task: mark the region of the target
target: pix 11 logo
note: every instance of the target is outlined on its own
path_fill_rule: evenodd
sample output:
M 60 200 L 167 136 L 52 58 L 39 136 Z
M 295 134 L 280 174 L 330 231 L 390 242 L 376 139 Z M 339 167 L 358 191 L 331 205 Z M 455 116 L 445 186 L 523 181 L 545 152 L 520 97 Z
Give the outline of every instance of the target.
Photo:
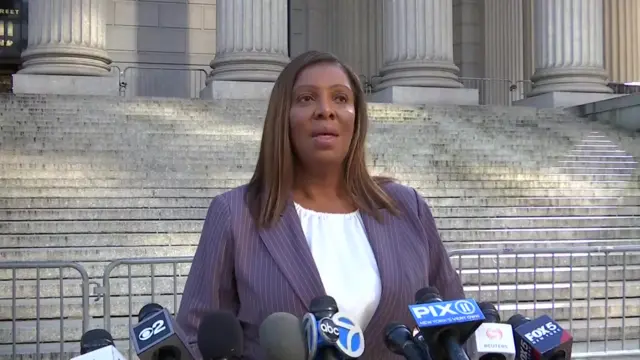
M 419 327 L 426 327 L 482 320 L 486 319 L 478 306 L 475 300 L 471 299 L 460 299 L 462 300 L 446 301 L 421 304 L 409 305 L 409 309 L 416 322 Z

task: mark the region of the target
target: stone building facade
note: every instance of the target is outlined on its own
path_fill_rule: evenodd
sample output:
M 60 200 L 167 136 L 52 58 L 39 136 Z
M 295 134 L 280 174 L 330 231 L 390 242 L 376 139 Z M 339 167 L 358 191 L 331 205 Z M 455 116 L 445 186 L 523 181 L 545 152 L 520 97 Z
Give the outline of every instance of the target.
M 14 92 L 48 92 L 54 75 L 55 88 L 86 93 L 87 89 L 106 94 L 115 91 L 109 67 L 116 65 L 121 69 L 160 69 L 168 84 L 174 83 L 171 69 L 206 69 L 210 74 L 201 97 L 236 96 L 262 97 L 289 58 L 309 49 L 329 50 L 350 64 L 370 87 L 373 100 L 400 102 L 432 102 L 477 103 L 477 90 L 464 88 L 459 78 L 504 80 L 512 83 L 533 80 L 535 84 L 529 95 L 555 102 L 554 93 L 591 93 L 596 100 L 611 92 L 606 83 L 640 81 L 640 39 L 637 35 L 640 21 L 640 1 L 631 0 L 254 0 L 29 0 L 28 44 L 22 53 L 23 67 L 14 79 Z

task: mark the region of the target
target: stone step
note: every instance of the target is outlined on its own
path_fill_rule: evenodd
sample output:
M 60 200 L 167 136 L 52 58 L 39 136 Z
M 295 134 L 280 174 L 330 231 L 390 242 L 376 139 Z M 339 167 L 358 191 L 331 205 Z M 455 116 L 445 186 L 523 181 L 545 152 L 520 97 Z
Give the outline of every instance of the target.
M 634 266 L 640 263 L 636 252 L 622 252 L 612 253 L 606 256 L 601 253 L 591 253 L 591 257 L 581 254 L 570 256 L 565 253 L 553 253 L 561 246 L 571 246 L 575 248 L 618 247 L 636 246 L 639 240 L 635 239 L 622 240 L 608 239 L 604 241 L 593 241 L 587 244 L 585 239 L 575 244 L 565 241 L 559 243 L 535 241 L 502 244 L 489 242 L 477 242 L 465 247 L 444 243 L 451 255 L 450 260 L 456 269 L 460 269 L 467 283 L 478 280 L 478 274 L 482 275 L 482 283 L 490 283 L 500 275 L 501 282 L 510 281 L 516 282 L 515 275 L 510 269 L 521 269 L 517 274 L 519 282 L 529 279 L 533 281 L 532 276 L 547 276 L 548 270 L 553 267 L 557 268 L 559 280 L 572 276 L 577 280 L 583 279 L 582 268 L 593 267 L 595 272 L 599 267 L 607 267 L 611 271 L 616 271 L 618 265 L 628 267 L 627 274 L 635 270 Z M 153 255 L 163 254 L 174 257 L 176 264 L 157 264 L 153 266 L 155 276 L 174 276 L 188 274 L 196 243 L 174 246 L 158 245 L 154 248 L 149 246 L 142 247 L 124 243 L 120 245 L 109 243 L 109 246 L 94 245 L 81 248 L 81 243 L 75 247 L 59 248 L 56 243 L 48 247 L 37 244 L 30 248 L 28 243 L 21 247 L 22 252 L 14 252 L 14 256 L 8 256 L 4 261 L 39 260 L 78 261 L 91 278 L 101 278 L 96 280 L 100 283 L 106 267 L 115 259 L 129 259 L 141 253 L 140 257 L 147 259 Z M 49 268 L 31 269 L 21 269 L 14 272 L 8 269 L 0 270 L 0 280 L 38 279 L 79 278 L 80 274 L 74 269 L 63 269 L 62 273 L 58 267 L 54 266 Z M 110 277 L 150 276 L 150 265 L 135 265 L 127 266 L 121 265 L 111 270 Z M 483 249 L 505 248 L 507 254 L 487 256 L 468 255 L 470 249 Z M 543 252 L 534 256 L 530 254 L 507 255 L 515 250 L 531 251 L 532 248 Z M 562 267 L 571 267 L 576 269 L 573 275 L 565 275 Z M 184 257 L 175 258 L 177 250 L 192 248 L 182 253 Z M 531 275 L 532 267 L 538 267 L 540 275 Z M 91 252 L 92 258 L 87 259 L 87 252 Z M 95 253 L 99 254 L 100 259 L 96 258 Z M 459 250 L 467 251 L 462 255 Z M 541 282 L 545 277 L 538 278 Z M 147 255 L 145 249 L 149 250 Z
M 25 139 L 18 139 L 10 142 L 23 142 L 19 148 L 6 148 L 6 155 L 22 155 L 57 154 L 75 153 L 75 155 L 119 156 L 144 153 L 145 154 L 183 154 L 193 156 L 204 156 L 213 152 L 224 152 L 225 141 L 200 143 L 190 143 L 186 140 L 178 143 L 122 143 L 118 141 L 82 143 L 68 142 L 58 143 L 48 140 L 24 143 Z M 367 152 L 381 156 L 385 148 L 395 153 L 408 153 L 427 156 L 461 152 L 466 153 L 482 152 L 490 156 L 500 156 L 505 157 L 509 155 L 515 156 L 541 158 L 571 154 L 571 146 L 557 147 L 551 145 L 547 146 L 548 151 L 543 153 L 533 145 L 520 142 L 501 144 L 499 148 L 495 145 L 480 144 L 472 142 L 430 143 L 423 148 L 417 149 L 408 145 L 399 145 L 397 140 L 389 141 L 375 141 L 380 139 L 372 138 L 369 146 Z M 231 140 L 234 146 L 258 149 L 257 142 L 238 142 Z
M 635 227 L 621 228 L 608 228 L 604 229 L 600 227 L 582 228 L 530 228 L 514 230 L 512 229 L 440 229 L 440 233 L 444 241 L 449 242 L 486 241 L 508 241 L 515 242 L 531 240 L 544 241 L 557 241 L 569 243 L 567 240 L 596 239 L 602 240 L 607 239 L 629 239 L 640 240 L 640 226 Z
M 18 248 L 4 248 L 2 258 L 6 261 L 68 261 L 81 262 L 102 260 L 100 261 L 113 260 L 123 258 L 151 258 L 164 257 L 187 256 L 193 256 L 197 246 L 197 242 L 190 245 L 162 246 L 140 246 L 136 247 L 128 246 L 113 246 L 109 244 L 78 247 L 74 248 L 62 247 Z
M 194 197 L 121 197 L 99 198 L 81 197 L 37 197 L 33 198 L 23 197 L 21 198 L 0 198 L 0 209 L 18 210 L 23 209 L 60 209 L 64 208 L 81 209 L 105 208 L 208 208 L 212 198 Z M 634 207 L 640 206 L 640 197 L 601 197 L 473 197 L 469 198 L 449 197 L 428 197 L 427 201 L 432 210 L 439 207 L 463 207 L 471 209 L 487 208 L 487 211 L 492 211 L 491 208 L 519 207 L 517 208 L 530 207 Z
M 126 164 L 167 163 L 181 161 L 200 166 L 211 163 L 211 161 L 222 162 L 226 159 L 234 159 L 243 164 L 249 162 L 254 165 L 258 155 L 257 151 L 249 150 L 254 146 L 239 146 L 233 151 L 222 145 L 218 148 L 214 148 L 209 151 L 198 153 L 186 153 L 182 150 L 169 151 L 164 148 L 152 148 L 136 147 L 126 154 L 114 154 L 89 151 L 74 155 L 58 154 L 54 151 L 43 155 L 20 154 L 12 156 L 8 154 L 3 157 L 1 164 L 3 168 L 12 169 L 18 165 L 27 166 L 38 166 L 57 162 L 77 165 L 88 165 L 95 162 L 96 157 L 100 158 L 102 166 L 118 167 L 126 158 Z M 413 152 L 411 148 L 397 148 L 383 152 L 382 148 L 372 151 L 370 156 L 372 165 L 382 166 L 386 161 L 391 165 L 400 158 L 408 160 L 412 163 L 418 162 L 423 163 L 427 162 L 435 164 L 446 162 L 457 162 L 475 160 L 481 161 L 485 166 L 492 164 L 510 164 L 516 167 L 521 167 L 523 162 L 529 165 L 550 164 L 560 166 L 592 164 L 593 166 L 608 167 L 623 165 L 632 167 L 637 166 L 637 160 L 631 156 L 607 157 L 600 156 L 596 157 L 566 155 L 562 154 L 528 154 L 524 152 L 515 152 L 510 150 L 502 154 L 480 152 L 476 149 L 463 151 L 452 148 L 437 154 Z
M 554 169 L 549 169 L 555 172 L 568 175 L 574 174 L 575 175 L 606 176 L 623 176 L 636 173 L 637 171 L 636 167 L 632 166 L 619 166 L 609 167 L 587 166 L 581 166 L 568 166 L 558 167 Z
M 142 112 L 132 108 L 121 108 L 117 111 L 113 111 L 113 106 L 94 106 L 95 110 L 81 109 L 71 110 L 56 106 L 48 107 L 46 112 L 26 114 L 17 109 L 8 109 L 6 117 L 7 121 L 25 122 L 30 124 L 36 121 L 64 122 L 83 119 L 89 122 L 96 122 L 101 118 L 108 122 L 121 117 L 125 113 L 129 122 L 137 121 L 141 122 L 152 120 L 164 122 L 184 123 L 201 122 L 205 123 L 235 120 L 246 121 L 263 121 L 266 110 L 266 105 L 257 107 L 245 108 L 241 106 L 197 108 L 185 107 L 181 103 L 179 112 L 168 113 L 162 109 L 146 109 Z M 595 123 L 566 114 L 546 116 L 538 114 L 526 118 L 516 112 L 511 114 L 508 122 L 500 121 L 491 110 L 487 111 L 479 108 L 462 110 L 454 109 L 453 112 L 436 108 L 393 111 L 386 109 L 373 109 L 370 104 L 368 115 L 371 120 L 384 120 L 390 123 L 409 125 L 415 123 L 449 125 L 446 121 L 453 121 L 458 124 L 485 129 L 500 128 L 504 126 L 529 127 L 539 129 L 543 131 L 547 129 L 573 129 L 577 127 L 585 135 L 606 135 L 613 127 L 604 123 Z
M 637 206 L 589 206 L 557 207 L 532 207 L 432 207 L 432 214 L 437 218 L 481 217 L 516 217 L 520 216 L 537 217 L 566 216 L 603 216 L 607 215 L 626 216 L 640 216 L 640 208 Z M 0 210 L 0 218 L 2 218 L 2 213 Z M 5 219 L 9 220 L 8 215 Z M 40 218 L 37 214 L 35 217 Z
M 617 217 L 602 217 L 599 222 L 587 218 L 573 221 L 560 219 L 552 220 L 536 219 L 538 220 L 519 220 L 507 218 L 498 220 L 494 219 L 481 220 L 476 218 L 456 219 L 440 218 L 437 222 L 441 234 L 446 238 L 445 234 L 453 232 L 459 234 L 464 231 L 469 236 L 466 241 L 486 239 L 487 234 L 494 240 L 502 239 L 502 233 L 506 231 L 513 232 L 511 240 L 520 239 L 523 235 L 527 238 L 534 233 L 542 233 L 548 237 L 551 233 L 603 231 L 609 235 L 626 233 L 633 236 L 640 230 L 636 217 Z M 93 234 L 154 233 L 199 233 L 202 229 L 203 220 L 123 220 L 105 221 L 99 220 L 73 221 L 0 221 L 0 235 L 51 234 Z M 466 239 L 447 239 L 451 241 L 463 241 Z M 536 238 L 544 239 L 541 234 Z M 556 234 L 562 236 L 567 234 Z
M 220 141 L 219 144 L 204 147 L 161 146 L 164 144 L 154 144 L 150 146 L 138 145 L 129 147 L 125 144 L 112 143 L 112 146 L 127 149 L 119 151 L 85 148 L 73 149 L 59 149 L 45 150 L 29 146 L 11 151 L 7 150 L 2 160 L 2 164 L 32 164 L 46 163 L 52 161 L 74 163 L 90 163 L 91 157 L 98 157 L 105 162 L 111 162 L 125 158 L 129 161 L 163 161 L 180 160 L 198 163 L 208 158 L 223 158 L 231 156 L 241 159 L 257 158 L 258 153 L 257 146 L 253 143 L 240 143 L 234 141 L 233 152 L 225 142 Z M 414 159 L 418 158 L 423 161 L 452 161 L 460 159 L 475 159 L 489 161 L 507 161 L 520 160 L 524 163 L 534 162 L 558 162 L 615 163 L 637 164 L 637 159 L 633 156 L 628 154 L 612 155 L 596 155 L 574 154 L 567 151 L 556 151 L 549 153 L 543 153 L 538 149 L 525 149 L 522 144 L 514 144 L 508 147 L 501 148 L 502 153 L 496 152 L 496 148 L 450 146 L 442 149 L 428 147 L 423 150 L 419 150 L 412 146 L 399 146 L 396 141 L 390 144 L 378 143 L 368 150 L 370 159 L 378 162 L 386 160 L 392 161 L 399 156 Z
M 94 188 L 205 188 L 217 187 L 230 181 L 248 182 L 252 175 L 247 173 L 231 174 L 227 177 L 222 173 L 215 178 L 207 179 L 95 179 L 30 179 L 0 180 L 0 185 L 4 188 L 65 187 Z M 629 181 L 625 178 L 615 179 L 583 181 L 566 179 L 557 181 L 544 179 L 536 180 L 434 180 L 428 178 L 402 176 L 405 183 L 419 183 L 421 188 L 432 188 L 443 187 L 457 189 L 497 189 L 520 188 L 543 189 L 560 189 L 564 188 L 581 189 L 632 188 L 640 188 L 640 182 Z
M 79 115 L 72 117 L 66 117 L 60 121 L 49 118 L 37 118 L 25 120 L 21 117 L 14 117 L 4 118 L 0 124 L 0 130 L 6 133 L 16 133 L 27 136 L 37 134 L 44 134 L 56 136 L 70 134 L 83 134 L 92 135 L 100 133 L 111 135 L 128 135 L 132 132 L 122 131 L 124 125 L 133 132 L 149 134 L 163 134 L 174 133 L 179 135 L 186 134 L 220 135 L 225 134 L 219 130 L 226 128 L 232 129 L 231 135 L 247 135 L 251 133 L 260 135 L 262 131 L 262 119 L 249 117 L 245 120 L 241 120 L 233 123 L 227 120 L 218 118 L 207 122 L 200 122 L 198 116 L 185 117 L 174 120 L 154 119 L 152 123 L 138 116 L 128 116 L 126 122 L 117 117 L 109 118 L 96 118 Z M 528 135 L 544 135 L 556 137 L 558 141 L 573 139 L 602 143 L 607 141 L 614 142 L 630 137 L 622 135 L 591 137 L 577 128 L 561 128 L 549 126 L 542 128 L 529 125 L 518 126 L 512 123 L 506 123 L 501 127 L 485 127 L 479 128 L 473 125 L 456 122 L 459 126 L 453 127 L 447 126 L 441 122 L 425 122 L 418 120 L 402 123 L 394 122 L 394 117 L 370 117 L 370 133 L 382 136 L 389 130 L 407 131 L 414 130 L 421 134 L 431 134 L 435 133 L 468 135 L 473 136 L 498 136 L 502 138 L 507 135 L 524 138 Z
M 102 128 L 90 125 L 85 129 L 79 129 L 77 125 L 62 124 L 53 129 L 41 128 L 37 130 L 30 130 L 20 126 L 11 127 L 0 126 L 3 133 L 0 140 L 9 144 L 18 141 L 27 142 L 34 146 L 26 149 L 41 149 L 49 146 L 55 149 L 72 149 L 80 144 L 89 144 L 89 140 L 97 145 L 107 145 L 106 140 L 113 144 L 131 145 L 134 140 L 143 145 L 154 147 L 154 143 L 166 143 L 173 146 L 182 145 L 192 148 L 196 145 L 213 147 L 217 144 L 228 142 L 256 146 L 261 137 L 261 126 L 239 126 L 230 129 L 226 126 L 217 126 L 213 124 L 207 127 L 175 130 L 169 129 L 149 129 L 129 125 L 124 130 L 121 124 L 115 124 L 113 128 Z M 417 126 L 396 126 L 383 129 L 374 128 L 369 133 L 368 147 L 375 148 L 382 144 L 395 144 L 400 147 L 410 147 L 410 139 L 420 136 L 426 145 L 436 144 L 441 146 L 426 146 L 420 150 L 432 152 L 447 148 L 488 149 L 490 145 L 481 140 L 492 139 L 494 148 L 502 149 L 507 147 L 522 151 L 531 151 L 538 141 L 550 146 L 539 151 L 543 153 L 562 150 L 568 152 L 578 144 L 590 145 L 595 142 L 584 142 L 578 137 L 566 137 L 552 131 L 541 134 L 520 129 L 500 129 L 493 133 L 480 134 L 474 129 L 447 131 L 424 125 Z M 637 147 L 621 139 L 609 142 L 598 142 L 597 144 L 613 145 L 621 150 L 626 150 L 628 146 L 630 151 Z M 127 149 L 107 147 L 121 152 Z M 191 145 L 185 141 L 191 138 L 195 141 Z
M 6 221 L 49 220 L 61 220 L 65 221 L 74 220 L 192 220 L 205 218 L 208 206 L 201 207 L 165 208 L 125 208 L 121 207 L 113 208 L 65 208 L 57 209 L 35 208 L 22 208 L 0 209 L 0 218 Z M 606 216 L 640 216 L 640 206 L 575 206 L 573 207 L 432 207 L 431 211 L 435 218 L 468 218 L 475 217 L 479 218 L 526 217 L 542 218 L 549 217 L 556 218 L 566 216 L 572 218 L 593 216 L 597 217 Z
M 589 174 L 588 167 L 576 174 L 566 173 L 566 169 L 574 171 L 582 169 L 574 167 L 557 167 L 547 168 L 544 172 L 523 168 L 518 169 L 499 167 L 488 169 L 484 172 L 470 172 L 468 167 L 462 167 L 457 169 L 435 168 L 428 172 L 413 172 L 408 168 L 381 165 L 369 167 L 372 174 L 381 174 L 390 173 L 399 178 L 410 180 L 417 180 L 421 179 L 436 181 L 456 180 L 461 181 L 478 181 L 482 180 L 491 181 L 505 180 L 510 181 L 534 181 L 538 180 L 555 181 L 590 181 L 611 180 L 640 181 L 640 174 L 635 172 L 634 167 L 619 170 L 611 169 L 610 174 L 598 173 Z M 193 181 L 232 178 L 243 178 L 252 176 L 255 165 L 245 167 L 236 165 L 227 167 L 219 166 L 216 172 L 203 172 L 199 171 L 177 172 L 121 171 L 108 169 L 102 170 L 40 170 L 18 169 L 3 171 L 0 175 L 0 179 L 14 181 L 23 180 L 36 181 L 64 180 L 97 181 L 118 179 L 123 180 L 140 180 L 147 179 L 151 181 L 171 181 L 186 180 Z M 596 168 L 599 173 L 608 168 Z
M 185 144 L 188 139 L 193 139 L 192 145 L 205 145 L 214 146 L 218 143 L 233 142 L 239 145 L 256 146 L 260 140 L 261 133 L 257 126 L 248 129 L 231 131 L 214 126 L 204 129 L 173 131 L 168 130 L 162 131 L 128 127 L 124 131 L 121 125 L 116 129 L 97 129 L 92 127 L 88 131 L 65 125 L 54 130 L 26 130 L 19 127 L 8 129 L 5 125 L 0 140 L 7 143 L 19 141 L 41 144 L 52 143 L 60 143 L 63 148 L 70 148 L 91 143 L 104 144 L 108 141 L 113 144 L 132 145 L 138 144 L 142 146 L 163 143 L 172 144 L 173 146 Z M 576 137 L 568 138 L 553 132 L 542 134 L 527 132 L 520 129 L 502 129 L 493 134 L 480 134 L 475 129 L 452 131 L 443 131 L 436 128 L 421 126 L 419 127 L 393 127 L 383 131 L 374 129 L 369 134 L 369 146 L 374 148 L 384 144 L 394 144 L 402 148 L 411 148 L 411 139 L 421 135 L 425 145 L 436 144 L 447 145 L 446 148 L 455 148 L 459 146 L 470 149 L 477 147 L 489 148 L 483 141 L 494 140 L 494 146 L 498 149 L 520 145 L 520 150 L 524 151 L 534 148 L 535 144 L 540 142 L 549 146 L 540 151 L 544 153 L 554 150 L 568 150 L 576 145 L 585 143 Z M 606 143 L 625 149 L 629 145 L 619 140 Z
M 49 220 L 0 221 L 0 234 L 41 234 L 64 233 L 119 233 L 123 232 L 146 233 L 163 232 L 180 233 L 201 232 L 204 218 L 192 220 L 180 219 L 112 220 Z M 471 229 L 476 230 L 501 230 L 508 229 L 516 231 L 521 230 L 538 229 L 574 229 L 598 227 L 602 229 L 613 228 L 630 228 L 640 225 L 640 216 L 586 216 L 582 217 L 564 216 L 557 217 L 522 217 L 452 218 L 444 217 L 437 220 L 439 230 Z
M 56 135 L 65 133 L 76 134 L 95 134 L 101 132 L 112 134 L 129 134 L 123 128 L 131 129 L 136 132 L 147 132 L 151 134 L 161 134 L 171 132 L 182 134 L 212 131 L 217 134 L 223 128 L 228 128 L 233 133 L 252 133 L 262 134 L 264 118 L 246 114 L 234 114 L 226 112 L 214 117 L 195 114 L 168 119 L 127 114 L 111 117 L 107 116 L 96 117 L 83 114 L 73 115 L 61 115 L 59 120 L 55 117 L 38 117 L 28 118 L 17 116 L 10 116 L 2 119 L 0 125 L 5 132 L 16 132 L 30 135 L 43 133 Z M 414 118 L 409 121 L 399 122 L 392 116 L 369 116 L 370 133 L 383 135 L 390 130 L 415 130 L 419 134 L 438 132 L 445 134 L 460 134 L 485 137 L 495 136 L 506 140 L 511 133 L 520 138 L 524 134 L 552 136 L 562 141 L 572 139 L 592 143 L 610 143 L 634 138 L 630 134 L 611 129 L 605 133 L 591 134 L 578 124 L 571 126 L 546 126 L 538 127 L 531 124 L 516 124 L 509 122 L 503 122 L 501 127 L 489 126 L 480 127 L 457 119 L 438 120 L 426 122 L 419 118 Z
M 457 218 L 443 217 L 436 220 L 440 230 L 451 229 L 511 229 L 515 230 L 533 228 L 573 228 L 594 227 L 598 226 L 603 228 L 614 227 L 632 227 L 640 225 L 640 217 L 636 216 L 617 216 L 568 216 L 546 217 L 493 217 L 481 218 L 477 217 Z M 0 230 L 2 227 L 3 222 L 0 222 Z
M 446 245 L 451 248 L 467 248 L 487 244 L 481 247 L 496 247 L 500 248 L 529 246 L 544 247 L 540 242 L 548 244 L 550 248 L 570 244 L 576 246 L 585 245 L 600 245 L 604 244 L 618 245 L 640 240 L 640 226 L 631 228 L 592 228 L 568 229 L 564 228 L 554 229 L 521 229 L 517 231 L 510 229 L 441 229 L 440 234 Z M 200 230 L 188 233 L 134 233 L 122 231 L 111 233 L 92 233 L 85 231 L 79 233 L 55 234 L 0 234 L 0 244 L 6 247 L 21 247 L 31 243 L 35 246 L 64 246 L 76 244 L 80 241 L 80 246 L 95 246 L 101 244 L 136 244 L 140 246 L 176 246 L 181 244 L 190 245 L 197 244 L 200 234 Z M 81 239 L 86 239 L 84 243 Z
M 3 249 L 3 260 L 8 261 L 39 260 L 50 260 L 54 258 L 58 247 L 62 254 L 59 260 L 66 260 L 73 258 L 83 262 L 90 261 L 100 261 L 118 258 L 128 258 L 135 254 L 141 257 L 147 257 L 160 254 L 172 256 L 179 252 L 187 251 L 187 255 L 193 255 L 193 249 L 198 243 L 200 234 L 195 232 L 184 234 L 171 233 L 135 234 L 131 233 L 93 234 L 52 234 L 0 235 L 0 244 Z M 501 240 L 489 239 L 485 236 L 478 240 L 468 239 L 461 241 L 450 241 L 448 231 L 443 231 L 443 242 L 448 250 L 485 248 L 510 249 L 535 248 L 540 249 L 550 249 L 568 246 L 587 246 L 591 247 L 636 245 L 639 241 L 639 236 L 624 238 L 605 237 L 601 239 L 580 238 L 574 236 L 571 232 L 567 232 L 564 238 L 550 240 L 545 238 L 515 239 L 505 239 Z M 76 257 L 72 254 L 81 254 Z
M 91 276 L 101 276 L 103 269 L 99 269 L 106 263 L 118 259 L 138 258 L 147 259 L 167 257 L 183 257 L 190 259 L 195 252 L 197 245 L 197 241 L 190 244 L 178 245 L 157 245 L 137 246 L 130 244 L 118 244 L 110 243 L 71 247 L 61 247 L 57 244 L 52 246 L 43 246 L 44 244 L 28 247 L 5 247 L 3 253 L 3 261 L 52 261 L 77 262 L 86 265 L 93 265 Z M 635 252 L 617 253 L 607 256 L 594 254 L 589 257 L 582 255 L 569 256 L 563 253 L 550 254 L 565 242 L 559 242 L 554 246 L 531 246 L 509 247 L 510 251 L 534 248 L 542 253 L 535 255 L 520 254 L 516 257 L 506 255 L 486 257 L 481 261 L 476 256 L 468 255 L 452 255 L 451 260 L 455 267 L 461 269 L 488 269 L 487 275 L 496 276 L 489 271 L 499 266 L 506 269 L 517 267 L 524 269 L 536 267 L 540 269 L 540 275 L 545 272 L 544 267 L 558 267 L 559 271 L 561 266 L 613 266 L 623 264 L 629 266 L 640 263 L 640 251 Z M 59 276 L 60 272 L 54 265 L 50 270 L 21 270 L 15 274 L 9 270 L 0 270 L 0 279 L 11 279 L 16 278 L 36 279 L 36 274 L 41 279 Z M 477 248 L 496 249 L 496 245 L 479 243 L 480 246 L 455 247 L 445 242 L 447 249 L 454 254 L 460 254 L 460 250 L 467 254 Z M 626 243 L 616 244 L 611 239 L 597 244 L 577 244 L 573 246 L 587 247 L 594 250 L 598 246 L 605 246 L 613 250 L 615 246 L 620 247 L 637 244 L 637 240 L 633 240 Z M 144 265 L 144 275 L 149 271 L 148 266 Z M 506 271 L 505 276 L 510 272 Z
M 120 134 L 77 134 L 65 132 L 58 135 L 37 133 L 20 135 L 9 133 L 0 136 L 0 141 L 7 144 L 18 143 L 34 143 L 33 147 L 26 148 L 37 149 L 47 143 L 64 143 L 63 148 L 78 148 L 88 150 L 95 148 L 112 148 L 116 143 L 120 150 L 144 149 L 148 146 L 154 149 L 165 144 L 173 146 L 207 146 L 215 148 L 231 141 L 234 145 L 258 149 L 259 139 L 256 135 L 249 140 L 245 138 L 236 138 L 232 135 L 227 135 L 226 141 L 219 139 L 217 135 L 193 134 L 156 134 L 142 133 Z M 515 133 L 508 140 L 501 140 L 491 136 L 477 136 L 453 134 L 440 134 L 432 132 L 424 135 L 422 144 L 426 147 L 433 146 L 454 149 L 459 148 L 472 150 L 477 148 L 482 149 L 487 149 L 486 145 L 475 145 L 489 141 L 494 144 L 495 150 L 518 150 L 535 149 L 538 145 L 542 153 L 561 154 L 569 151 L 579 143 L 577 140 L 563 139 L 558 139 L 554 137 L 541 138 L 536 136 L 516 137 Z M 412 139 L 416 137 L 416 131 L 410 131 L 406 130 L 385 136 L 380 134 L 372 133 L 369 138 L 368 146 L 372 152 L 393 144 L 393 150 L 405 149 L 412 150 L 416 146 L 406 138 Z M 615 144 L 633 155 L 635 147 L 628 147 L 621 141 Z
M 456 161 L 420 159 L 419 161 L 399 158 L 400 164 L 413 164 L 411 165 L 399 165 L 390 161 L 373 159 L 371 167 L 377 171 L 373 173 L 387 172 L 394 173 L 406 173 L 412 166 L 416 172 L 453 173 L 464 173 L 472 168 L 471 163 L 474 163 L 474 173 L 490 173 L 495 170 L 499 173 L 525 172 L 539 169 L 544 174 L 594 174 L 617 173 L 634 173 L 637 168 L 634 164 L 620 163 L 582 163 L 551 161 L 545 162 L 532 161 L 523 166 L 521 162 L 513 161 L 503 161 L 483 160 L 479 162 L 466 159 Z M 231 168 L 236 169 L 251 169 L 255 168 L 255 162 L 244 157 L 234 157 L 228 154 L 215 157 L 215 162 L 207 163 L 178 163 L 147 160 L 141 163 L 133 162 L 113 163 L 109 164 L 100 162 L 83 164 L 69 163 L 32 163 L 0 164 L 0 170 L 9 172 L 18 170 L 41 171 L 45 174 L 49 171 L 86 171 L 88 176 L 95 171 L 102 173 L 111 171 L 115 172 L 132 171 L 147 173 L 167 173 L 184 172 L 192 174 L 198 174 L 207 173 L 219 169 L 223 170 Z M 510 172 L 506 171 L 506 168 L 512 168 Z
M 184 189 L 175 188 L 171 189 L 135 188 L 85 188 L 63 187 L 24 188 L 5 188 L 3 192 L 5 198 L 60 197 L 149 197 L 203 197 L 212 198 L 230 188 L 244 184 L 243 181 L 228 180 L 225 184 L 220 184 L 218 188 Z M 414 187 L 429 198 L 441 197 L 567 197 L 636 196 L 640 196 L 640 188 L 623 188 L 575 189 L 546 189 L 540 188 L 536 189 L 526 188 L 488 189 L 467 189 L 427 188 L 419 186 L 420 182 L 414 184 L 410 181 L 404 181 L 409 185 Z
M 448 154 L 452 152 L 468 152 L 481 151 L 486 152 L 490 155 L 500 155 L 497 151 L 511 151 L 513 155 L 575 157 L 610 159 L 627 158 L 633 158 L 633 155 L 618 147 L 599 149 L 571 147 L 571 148 L 560 147 L 552 149 L 541 149 L 533 147 L 525 147 L 522 141 L 497 144 L 481 142 L 464 142 L 460 141 L 443 144 L 430 144 L 426 146 L 417 148 L 409 143 L 399 142 L 405 137 L 398 134 L 397 138 L 390 139 L 384 138 L 379 139 L 374 136 L 368 146 L 368 151 L 382 157 L 387 153 L 381 151 L 386 146 L 385 141 L 392 140 L 395 146 L 387 150 L 398 152 L 398 149 L 410 149 L 411 154 L 430 155 L 437 155 Z M 115 139 L 104 148 L 93 147 L 89 148 L 73 148 L 67 142 L 62 143 L 48 142 L 42 143 L 30 142 L 14 148 L 7 147 L 3 152 L 8 156 L 25 156 L 36 157 L 41 156 L 77 157 L 89 154 L 96 155 L 121 157 L 136 153 L 135 149 L 122 148 L 119 140 Z M 152 151 L 157 151 L 193 157 L 203 156 L 213 151 L 224 151 L 226 143 L 231 142 L 237 145 L 246 145 L 252 148 L 260 140 L 257 136 L 244 140 L 247 136 L 223 134 L 214 142 L 200 145 L 196 144 L 177 145 L 173 144 L 144 144 L 145 154 L 156 154 Z M 138 147 L 137 155 L 144 148 Z

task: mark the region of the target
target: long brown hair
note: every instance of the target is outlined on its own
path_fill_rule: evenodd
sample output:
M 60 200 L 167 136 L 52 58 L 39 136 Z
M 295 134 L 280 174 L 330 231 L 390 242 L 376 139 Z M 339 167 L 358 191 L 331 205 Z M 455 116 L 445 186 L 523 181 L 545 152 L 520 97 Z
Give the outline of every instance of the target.
M 361 210 L 381 221 L 380 209 L 387 209 L 393 214 L 397 214 L 398 210 L 392 198 L 387 195 L 381 187 L 383 183 L 391 181 L 391 178 L 375 177 L 370 176 L 366 164 L 365 143 L 369 121 L 364 93 L 358 77 L 349 67 L 332 54 L 318 51 L 309 51 L 294 58 L 284 69 L 276 80 L 270 98 L 264 124 L 259 155 L 253 176 L 248 185 L 247 202 L 251 213 L 258 227 L 268 227 L 278 220 L 288 202 L 294 179 L 294 156 L 290 138 L 289 113 L 292 105 L 293 87 L 301 71 L 312 65 L 320 63 L 331 63 L 338 64 L 348 76 L 355 96 L 356 115 L 353 137 L 344 164 L 344 179 L 347 191 L 353 203 Z

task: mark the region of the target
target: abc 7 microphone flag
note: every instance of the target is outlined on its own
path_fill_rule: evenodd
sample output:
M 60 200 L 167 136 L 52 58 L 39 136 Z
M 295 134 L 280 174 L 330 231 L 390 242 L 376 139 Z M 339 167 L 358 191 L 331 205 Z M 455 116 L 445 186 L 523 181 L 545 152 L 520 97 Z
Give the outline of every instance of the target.
M 313 314 L 308 313 L 303 317 L 302 322 L 307 342 L 307 348 L 309 351 L 308 358 L 312 359 L 315 356 L 318 349 L 325 346 L 334 346 L 345 356 L 349 358 L 358 358 L 364 353 L 364 338 L 362 329 L 343 313 L 339 312 L 330 317 L 323 318 L 318 321 Z

